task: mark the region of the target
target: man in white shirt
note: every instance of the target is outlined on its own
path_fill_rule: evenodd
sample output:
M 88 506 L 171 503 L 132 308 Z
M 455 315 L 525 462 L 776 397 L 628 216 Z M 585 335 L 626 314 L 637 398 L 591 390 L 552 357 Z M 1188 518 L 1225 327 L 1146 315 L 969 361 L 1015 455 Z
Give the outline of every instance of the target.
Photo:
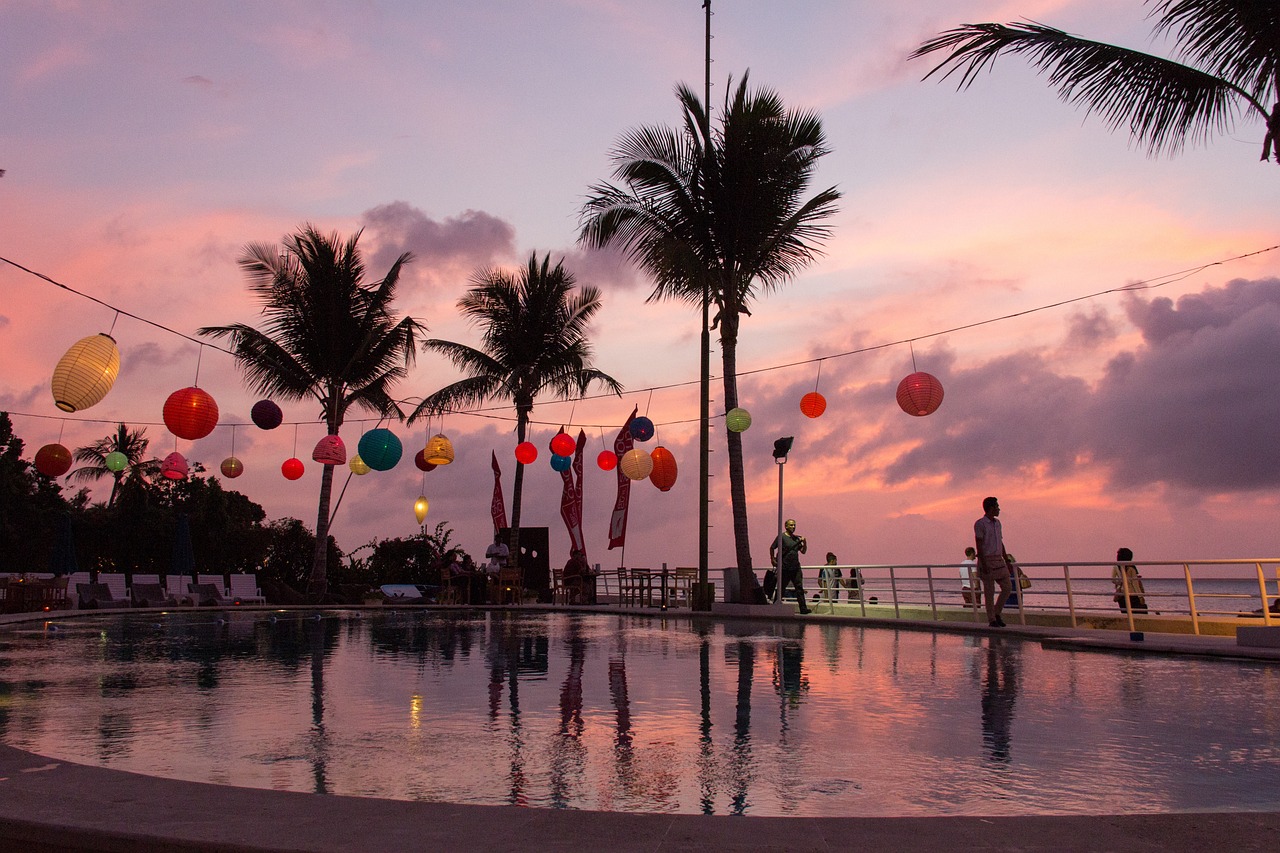
M 487 562 L 485 568 L 487 573 L 496 575 L 501 567 L 505 567 L 509 558 L 509 547 L 502 541 L 501 534 L 495 534 L 494 541 L 486 550 L 485 555 Z

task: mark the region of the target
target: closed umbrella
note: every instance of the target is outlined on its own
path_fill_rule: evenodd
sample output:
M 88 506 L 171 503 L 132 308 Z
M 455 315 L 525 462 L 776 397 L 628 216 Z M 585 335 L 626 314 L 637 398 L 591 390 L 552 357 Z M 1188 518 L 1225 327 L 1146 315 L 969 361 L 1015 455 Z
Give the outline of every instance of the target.
M 51 557 L 51 571 L 55 576 L 70 575 L 79 571 L 75 549 L 72 527 L 72 521 L 70 513 L 64 513 L 60 519 Z
M 187 576 L 195 581 L 195 564 L 189 519 L 188 514 L 184 513 L 178 516 L 176 531 L 173 546 L 170 571 L 170 575 Z

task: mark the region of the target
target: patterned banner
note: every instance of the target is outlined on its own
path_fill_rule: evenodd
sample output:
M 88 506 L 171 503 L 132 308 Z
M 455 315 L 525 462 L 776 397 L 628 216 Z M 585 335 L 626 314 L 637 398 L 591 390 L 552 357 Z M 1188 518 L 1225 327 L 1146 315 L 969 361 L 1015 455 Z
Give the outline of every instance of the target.
M 622 473 L 622 467 L 620 463 L 616 468 L 618 481 L 617 497 L 611 518 L 609 548 L 624 547 L 631 480 Z M 625 453 L 632 449 L 634 441 L 630 433 L 630 425 L 638 411 L 638 404 L 621 429 L 614 443 L 614 450 L 620 462 Z
M 492 467 L 494 474 L 494 488 L 491 506 L 491 513 L 494 526 L 495 534 L 508 527 L 501 483 L 501 470 L 494 451 L 491 451 L 492 461 Z
M 563 483 L 561 513 L 570 537 L 571 548 L 586 552 L 582 526 L 583 480 L 582 476 L 585 433 L 580 430 L 576 446 L 572 468 L 561 472 Z

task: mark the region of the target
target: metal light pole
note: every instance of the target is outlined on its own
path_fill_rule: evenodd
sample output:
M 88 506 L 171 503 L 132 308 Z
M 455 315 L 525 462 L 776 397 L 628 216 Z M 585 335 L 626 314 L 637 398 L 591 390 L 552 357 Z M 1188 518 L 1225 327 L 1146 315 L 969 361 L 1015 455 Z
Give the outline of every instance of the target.
M 710 611 L 715 589 L 709 580 L 709 424 L 710 409 L 709 398 L 710 375 L 709 284 L 704 270 L 702 285 L 700 356 L 700 421 L 699 444 L 699 541 L 698 584 L 692 595 L 692 610 Z M 711 29 L 711 0 L 704 0 L 705 18 L 705 106 L 706 120 L 703 130 L 705 140 L 710 141 Z
M 773 455 L 778 468 L 778 500 L 776 564 L 775 569 L 777 580 L 774 596 L 774 602 L 782 600 L 783 590 L 783 546 L 784 518 L 783 505 L 784 467 L 795 437 L 781 437 L 774 442 Z

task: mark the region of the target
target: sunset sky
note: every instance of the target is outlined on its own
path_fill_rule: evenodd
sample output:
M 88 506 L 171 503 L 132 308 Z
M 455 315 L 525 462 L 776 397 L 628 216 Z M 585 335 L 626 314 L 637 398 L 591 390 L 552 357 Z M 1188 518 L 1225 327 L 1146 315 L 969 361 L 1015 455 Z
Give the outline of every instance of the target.
M 777 436 L 797 437 L 786 472 L 786 514 L 797 518 L 815 564 L 830 549 L 845 563 L 958 561 L 987 493 L 1000 496 L 1008 548 L 1025 562 L 1107 560 L 1124 544 L 1141 560 L 1276 556 L 1280 350 L 1280 166 L 1259 162 L 1264 128 L 1252 118 L 1179 156 L 1155 158 L 1065 103 L 1020 59 L 1003 59 L 969 90 L 922 78 L 932 63 L 906 59 L 921 41 L 959 23 L 1026 19 L 1165 55 L 1139 0 L 805 0 L 722 0 L 713 6 L 713 106 L 741 75 L 822 116 L 832 152 L 820 162 L 813 190 L 835 185 L 844 193 L 825 254 L 789 286 L 760 300 L 742 326 L 740 396 L 755 422 L 745 435 L 753 558 L 763 565 L 776 523 L 778 472 L 769 452 Z M 479 343 L 454 306 L 477 267 L 518 264 L 546 252 L 605 295 L 593 332 L 597 365 L 628 388 L 623 398 L 537 403 L 533 438 L 541 454 L 525 477 L 524 524 L 550 526 L 553 564 L 568 551 L 547 443 L 559 426 L 589 435 L 585 511 L 589 560 L 608 565 L 696 565 L 698 315 L 682 304 L 646 304 L 650 286 L 640 271 L 577 248 L 578 213 L 591 185 L 611 176 L 610 148 L 629 128 L 679 123 L 675 85 L 703 88 L 703 11 L 699 0 L 493 0 L 489 2 L 0 2 L 0 169 L 0 255 L 112 306 L 193 336 L 199 326 L 260 321 L 236 262 L 246 243 L 279 241 L 305 223 L 346 235 L 362 228 L 372 281 L 403 251 L 413 252 L 397 306 L 444 340 Z M 309 455 L 324 433 L 315 404 L 285 405 L 286 426 L 264 433 L 248 421 L 253 402 L 228 355 L 130 318 L 0 263 L 0 410 L 9 411 L 30 456 L 46 442 L 82 447 L 124 423 L 145 427 L 158 457 L 176 449 L 213 472 L 234 447 L 247 472 L 229 485 L 262 504 L 271 518 L 294 516 L 314 526 L 321 467 Z M 453 439 L 458 461 L 423 476 L 411 463 L 428 427 L 393 425 L 407 452 L 396 470 L 351 479 L 331 530 L 344 550 L 415 531 L 414 498 L 429 497 L 428 528 L 443 520 L 476 556 L 490 539 L 491 451 L 497 451 L 510 507 L 514 413 L 497 405 L 431 424 Z M 626 553 L 605 550 L 616 479 L 593 463 L 635 405 L 659 425 L 656 440 L 676 453 L 681 476 L 670 493 L 635 484 Z M 49 374 L 67 346 L 113 325 L 123 362 L 116 388 L 96 407 L 65 418 L 53 407 Z M 176 441 L 160 420 L 165 397 L 197 379 L 219 401 L 223 424 L 201 442 Z M 734 561 L 719 382 L 713 383 L 712 567 Z M 939 379 L 947 396 L 935 415 L 915 419 L 897 408 L 893 392 L 913 360 Z M 423 353 L 398 395 L 413 402 L 457 378 L 440 357 Z M 1140 283 L 1150 285 L 944 334 L 938 333 Z M 350 449 L 377 420 L 353 410 L 342 433 Z M 829 402 L 821 419 L 802 417 L 797 403 L 816 386 Z M 296 454 L 308 467 L 301 481 L 285 481 L 279 464 Z

